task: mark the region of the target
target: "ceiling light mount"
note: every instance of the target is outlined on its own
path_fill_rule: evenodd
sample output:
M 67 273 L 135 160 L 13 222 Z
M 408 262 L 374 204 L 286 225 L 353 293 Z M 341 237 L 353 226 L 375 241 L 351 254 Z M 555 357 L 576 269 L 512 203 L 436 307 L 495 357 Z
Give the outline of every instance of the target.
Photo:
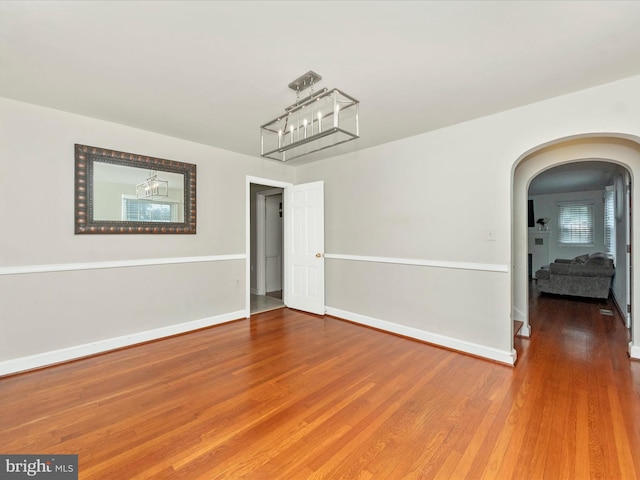
M 293 90 L 297 92 L 302 91 L 307 88 L 312 86 L 322 79 L 322 76 L 312 71 L 309 71 L 295 80 L 289 83 L 288 87 Z
M 296 91 L 296 102 L 285 109 L 284 114 L 261 126 L 261 156 L 283 162 L 329 148 L 359 138 L 359 101 L 338 89 L 314 91 L 314 85 L 323 78 L 313 71 L 309 71 L 289 84 L 289 88 Z M 300 100 L 300 92 L 311 87 L 310 95 Z

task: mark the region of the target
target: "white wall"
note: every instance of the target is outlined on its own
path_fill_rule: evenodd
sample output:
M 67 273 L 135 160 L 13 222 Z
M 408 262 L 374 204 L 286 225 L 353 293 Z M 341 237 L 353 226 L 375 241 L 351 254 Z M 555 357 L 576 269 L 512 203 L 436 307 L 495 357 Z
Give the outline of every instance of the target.
M 3 206 L 3 229 L 0 242 L 0 374 L 73 355 L 142 339 L 151 332 L 174 333 L 182 329 L 245 316 L 245 188 L 247 175 L 291 181 L 294 170 L 280 164 L 123 126 L 0 98 L 0 188 L 7 203 Z M 197 164 L 197 235 L 74 235 L 74 143 Z
M 559 139 L 587 133 L 610 132 L 634 136 L 640 133 L 640 76 L 557 98 L 354 153 L 298 167 L 297 181 L 324 180 L 326 191 L 327 304 L 331 312 L 400 332 L 411 333 L 506 362 L 513 353 L 511 307 L 528 311 L 526 296 L 512 295 L 512 279 L 522 275 L 523 282 L 527 281 L 527 220 L 526 198 L 530 176 L 516 182 L 512 194 L 513 172 L 517 163 L 536 148 Z M 513 206 L 523 211 L 512 214 L 512 196 L 520 199 Z M 516 234 L 512 261 L 512 220 Z M 516 225 L 518 214 L 522 218 L 522 227 Z M 495 240 L 487 241 L 488 229 Z M 487 264 L 487 271 L 477 268 Z

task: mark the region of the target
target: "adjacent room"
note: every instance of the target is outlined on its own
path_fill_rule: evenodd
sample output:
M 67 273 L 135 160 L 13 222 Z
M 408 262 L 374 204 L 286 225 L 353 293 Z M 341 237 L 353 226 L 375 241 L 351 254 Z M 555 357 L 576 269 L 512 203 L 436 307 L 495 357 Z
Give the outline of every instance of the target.
M 592 160 L 567 163 L 546 170 L 533 179 L 529 187 L 528 249 L 529 263 L 529 276 L 535 284 L 535 289 L 540 293 L 606 300 L 610 297 L 630 328 L 631 297 L 630 293 L 631 247 L 629 197 L 631 189 L 629 172 L 617 163 Z
M 640 334 L 635 313 L 640 291 L 638 244 L 640 196 L 636 190 L 640 164 L 640 2 L 609 1 L 505 2 L 481 1 L 8 1 L 0 2 L 0 184 L 5 198 L 0 258 L 0 478 L 40 464 L 82 479 L 501 478 L 639 478 L 640 464 Z

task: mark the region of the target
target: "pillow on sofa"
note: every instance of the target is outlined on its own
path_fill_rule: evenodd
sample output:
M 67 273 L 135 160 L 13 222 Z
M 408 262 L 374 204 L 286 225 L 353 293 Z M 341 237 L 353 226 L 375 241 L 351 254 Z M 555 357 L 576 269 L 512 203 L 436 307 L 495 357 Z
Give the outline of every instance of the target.
M 573 264 L 582 264 L 586 263 L 589 258 L 590 258 L 589 254 L 586 254 L 575 257 L 571 262 Z
M 598 252 L 599 253 L 594 253 L 590 255 L 587 261 L 588 265 L 600 266 L 604 266 L 608 265 L 611 261 L 610 257 L 607 254 Z

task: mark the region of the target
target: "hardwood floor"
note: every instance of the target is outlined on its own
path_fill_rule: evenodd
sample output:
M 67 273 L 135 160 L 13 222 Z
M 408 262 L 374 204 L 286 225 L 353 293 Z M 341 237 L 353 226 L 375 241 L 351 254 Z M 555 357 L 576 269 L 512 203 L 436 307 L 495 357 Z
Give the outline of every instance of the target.
M 517 338 L 518 365 L 514 368 L 444 350 L 335 319 L 281 309 L 220 326 L 29 373 L 0 379 L 0 453 L 78 453 L 80 479 L 382 479 L 584 479 L 588 478 L 635 479 L 640 475 L 640 362 L 630 362 L 626 353 L 628 337 L 620 318 L 600 315 L 600 303 L 536 297 L 532 298 L 532 340 Z

